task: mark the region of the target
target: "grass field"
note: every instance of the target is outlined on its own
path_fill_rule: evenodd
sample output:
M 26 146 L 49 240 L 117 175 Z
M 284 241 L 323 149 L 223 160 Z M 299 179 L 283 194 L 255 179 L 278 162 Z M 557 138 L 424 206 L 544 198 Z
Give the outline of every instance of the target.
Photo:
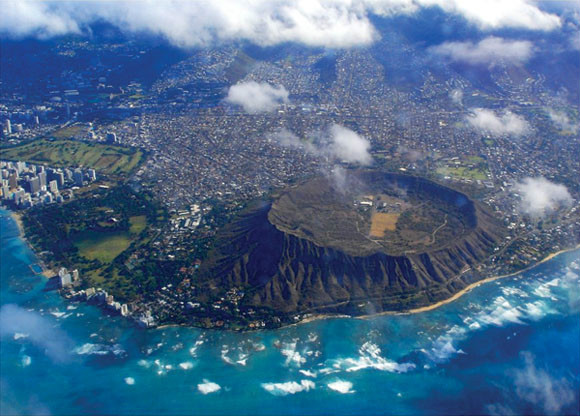
M 103 174 L 127 174 L 135 168 L 143 157 L 143 152 L 138 149 L 121 147 L 95 143 L 88 143 L 70 140 L 48 140 L 42 139 L 17 146 L 0 149 L 0 158 L 6 160 L 19 160 L 28 162 L 53 166 L 73 167 L 78 166 L 95 169 Z
M 371 220 L 370 236 L 376 238 L 383 238 L 386 231 L 394 231 L 396 228 L 396 224 L 398 219 L 400 215 L 399 213 L 373 213 Z
M 90 260 L 96 259 L 104 263 L 109 263 L 121 253 L 128 248 L 133 241 L 147 226 L 146 215 L 130 216 L 130 226 L 129 231 L 102 231 L 86 230 L 76 235 L 73 239 L 73 243 L 79 250 L 79 255 Z
M 57 130 L 52 133 L 51 136 L 57 139 L 69 139 L 74 138 L 82 134 L 84 131 L 86 135 L 86 127 L 77 124 L 71 126 L 65 127 Z
M 103 232 L 88 230 L 77 235 L 74 239 L 74 244 L 79 250 L 79 255 L 90 260 L 96 259 L 104 263 L 109 263 L 122 252 L 128 248 L 131 242 L 130 233 L 125 231 L 109 232 Z
M 141 233 L 145 228 L 147 224 L 146 217 L 145 215 L 142 215 L 138 216 L 134 216 L 130 217 L 130 233 L 135 236 Z
M 487 172 L 478 168 L 460 167 L 443 167 L 436 170 L 440 175 L 449 176 L 474 180 L 484 180 L 488 179 Z

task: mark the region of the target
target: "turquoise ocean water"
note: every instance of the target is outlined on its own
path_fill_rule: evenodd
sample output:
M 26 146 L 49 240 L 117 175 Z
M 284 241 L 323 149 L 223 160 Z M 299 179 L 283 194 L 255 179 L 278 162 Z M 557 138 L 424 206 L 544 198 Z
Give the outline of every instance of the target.
M 41 414 L 64 415 L 93 414 L 233 414 L 237 415 L 350 414 L 580 414 L 580 250 L 566 253 L 521 275 L 482 285 L 451 304 L 420 314 L 369 319 L 329 319 L 274 331 L 239 334 L 186 328 L 136 329 L 122 318 L 108 317 L 92 306 L 64 301 L 57 293 L 44 291 L 46 280 L 34 274 L 30 267 L 37 259 L 19 237 L 17 228 L 6 211 L 0 211 L 1 250 L 0 291 L 0 414 Z

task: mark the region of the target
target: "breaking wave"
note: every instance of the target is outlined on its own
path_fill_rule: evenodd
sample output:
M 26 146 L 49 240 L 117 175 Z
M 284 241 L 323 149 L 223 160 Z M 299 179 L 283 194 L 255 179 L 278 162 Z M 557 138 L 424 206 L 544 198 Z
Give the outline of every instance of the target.
M 274 395 L 283 396 L 290 394 L 294 394 L 305 391 L 308 391 L 315 388 L 315 383 L 310 380 L 301 380 L 300 383 L 294 381 L 282 383 L 262 383 L 263 389 L 270 393 Z
M 415 364 L 410 362 L 404 363 L 399 363 L 385 358 L 381 356 L 381 349 L 375 344 L 370 341 L 366 341 L 359 349 L 359 357 L 355 358 L 345 358 L 333 360 L 334 361 L 333 368 L 337 370 L 342 370 L 348 372 L 354 372 L 369 368 L 384 371 L 400 373 L 404 373 L 415 368 Z M 332 371 L 326 371 L 327 374 Z M 322 369 L 320 372 L 323 373 Z
M 197 385 L 197 388 L 199 392 L 205 395 L 217 392 L 221 390 L 221 386 L 219 384 L 209 381 L 206 379 L 204 379 L 203 382 Z
M 346 394 L 355 393 L 355 392 L 356 391 L 352 390 L 353 384 L 354 383 L 349 382 L 338 379 L 335 381 L 331 382 L 327 384 L 327 387 L 332 390 L 338 392 L 342 394 Z
M 111 355 L 117 357 L 121 357 L 126 355 L 126 351 L 122 347 L 120 344 L 108 345 L 102 344 L 98 344 L 86 343 L 81 346 L 76 348 L 73 350 L 76 354 L 81 355 L 95 355 L 102 356 Z

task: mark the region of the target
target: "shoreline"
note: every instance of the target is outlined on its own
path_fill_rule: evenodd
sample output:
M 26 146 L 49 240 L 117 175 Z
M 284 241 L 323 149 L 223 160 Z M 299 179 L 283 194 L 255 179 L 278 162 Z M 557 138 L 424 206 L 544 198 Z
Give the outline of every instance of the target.
M 22 219 L 22 214 L 18 212 L 13 211 L 9 209 L 5 209 L 6 212 L 8 212 L 11 218 L 17 226 L 19 233 L 18 239 L 19 237 L 34 254 L 38 261 L 36 264 L 39 265 L 42 270 L 41 274 L 48 279 L 50 279 L 56 276 L 56 273 L 51 269 L 47 268 L 45 264 L 39 255 L 34 248 L 27 239 L 26 236 Z
M 486 278 L 470 284 L 448 298 L 432 304 L 404 311 L 387 311 L 379 312 L 368 315 L 359 315 L 355 316 L 340 314 L 316 314 L 300 321 L 281 328 L 285 328 L 322 320 L 337 318 L 335 319 L 346 318 L 368 320 L 384 316 L 411 315 L 424 312 L 428 312 L 455 301 L 464 295 L 470 292 L 477 287 L 497 280 L 518 275 L 534 268 L 541 264 L 553 259 L 561 254 L 580 249 L 580 243 L 575 246 L 549 254 L 541 260 L 529 266 L 515 272 Z
M 430 311 L 452 302 L 460 298 L 481 285 L 501 279 L 514 276 L 532 269 L 564 253 L 580 249 L 580 243 L 575 246 L 549 254 L 541 260 L 518 271 L 502 275 L 489 277 L 470 284 L 448 298 L 432 304 L 404 311 L 385 311 L 367 315 L 361 315 L 355 316 L 343 314 L 323 314 L 325 313 L 314 314 L 294 323 L 280 327 L 279 329 L 305 324 L 320 320 L 350 318 L 354 319 L 367 320 L 383 316 L 406 315 L 421 313 Z M 19 231 L 19 236 L 39 260 L 37 264 L 42 268 L 42 275 L 49 279 L 55 276 L 55 272 L 47 267 L 26 238 L 21 213 L 15 212 L 9 209 L 5 209 L 17 226 Z M 162 329 L 170 327 L 189 326 L 184 324 L 165 324 L 150 329 Z M 198 327 L 191 326 L 193 329 Z
M 403 315 L 420 313 L 430 311 L 452 302 L 458 299 L 475 288 L 481 285 L 501 279 L 514 276 L 523 273 L 532 269 L 564 253 L 570 252 L 575 250 L 580 249 L 580 243 L 574 247 L 558 251 L 550 254 L 541 260 L 521 270 L 507 274 L 486 278 L 470 284 L 450 297 L 441 301 L 437 302 L 433 304 L 408 310 L 409 311 L 385 311 L 370 315 L 363 315 L 355 317 L 357 319 L 370 319 L 376 317 L 390 315 Z
M 10 215 L 13 220 L 16 224 L 18 228 L 19 232 L 19 237 L 26 241 L 23 223 L 22 220 L 22 214 L 19 213 L 8 209 L 5 211 L 9 212 Z
M 393 316 L 417 314 L 433 310 L 450 303 L 460 298 L 464 295 L 470 292 L 481 285 L 501 279 L 511 277 L 530 270 L 564 253 L 580 249 L 580 243 L 573 247 L 564 249 L 548 255 L 541 260 L 521 270 L 507 274 L 494 276 L 480 280 L 469 285 L 454 294 L 448 298 L 430 305 L 420 307 L 404 311 L 385 311 L 367 315 L 360 315 L 356 316 L 340 314 L 316 314 L 298 322 L 285 326 L 290 327 L 308 323 L 320 320 L 347 318 L 363 320 L 368 320 L 383 316 Z

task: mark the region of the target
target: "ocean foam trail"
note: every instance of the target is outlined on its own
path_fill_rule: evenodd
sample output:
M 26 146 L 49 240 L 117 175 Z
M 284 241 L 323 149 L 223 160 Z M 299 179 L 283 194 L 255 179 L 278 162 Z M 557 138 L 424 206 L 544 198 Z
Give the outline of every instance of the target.
M 227 355 L 229 353 L 229 349 L 228 347 L 224 345 L 221 350 L 221 356 L 222 360 L 228 364 L 233 365 L 235 364 L 233 360 Z
M 107 355 L 122 356 L 126 354 L 126 351 L 121 348 L 121 345 L 118 344 L 110 345 L 86 343 L 79 347 L 78 347 L 73 350 L 76 354 L 81 355 Z
M 125 383 L 128 385 L 134 385 L 135 383 L 135 379 L 132 377 L 128 377 L 124 378 Z
M 243 365 L 241 366 L 246 366 L 249 355 L 247 354 L 240 353 L 238 360 L 237 359 L 236 364 Z
M 511 303 L 502 296 L 498 296 L 493 302 L 491 311 L 487 310 L 483 311 L 476 315 L 475 319 L 481 323 L 488 325 L 502 326 L 507 323 L 523 324 L 522 320 L 521 322 L 522 315 L 518 308 L 511 305 Z
M 534 320 L 538 320 L 542 318 L 548 314 L 552 310 L 549 310 L 544 302 L 540 301 L 536 301 L 534 302 L 526 303 L 522 310 L 525 314 L 527 318 Z
M 290 394 L 294 394 L 305 391 L 308 391 L 315 388 L 315 383 L 309 380 L 301 380 L 300 383 L 294 381 L 282 383 L 262 383 L 261 387 L 273 395 L 280 396 L 284 396 Z
M 448 361 L 453 355 L 466 353 L 464 351 L 455 347 L 455 343 L 465 338 L 467 332 L 466 328 L 455 325 L 444 334 L 436 338 L 429 351 L 423 349 L 421 351 L 425 353 L 430 360 L 436 363 L 442 363 Z M 468 327 L 477 328 L 478 322 L 471 322 Z M 465 321 L 470 322 L 467 318 Z
M 203 379 L 203 382 L 197 385 L 197 388 L 199 392 L 205 395 L 217 392 L 221 390 L 221 386 L 216 383 L 206 380 L 208 379 Z
M 189 352 L 192 357 L 196 357 L 198 348 L 205 342 L 204 337 L 202 334 L 195 342 L 193 346 L 189 349 Z
M 542 298 L 549 298 L 554 301 L 557 301 L 559 298 L 555 297 L 551 290 L 554 287 L 558 287 L 561 282 L 561 278 L 556 278 L 541 284 L 532 292 L 536 295 Z
M 522 298 L 526 298 L 530 296 L 523 290 L 518 288 L 507 286 L 501 288 L 502 293 L 506 296 L 512 296 L 516 295 Z
M 189 362 L 183 362 L 179 364 L 179 367 L 184 370 L 189 370 L 193 368 L 193 363 Z
M 347 394 L 356 393 L 354 392 L 356 391 L 352 390 L 353 384 L 354 383 L 349 382 L 338 379 L 337 380 L 329 383 L 327 385 L 328 388 L 342 394 Z
M 194 344 L 189 350 L 189 352 L 192 357 L 196 357 L 197 356 L 197 352 L 200 346 L 204 344 L 205 340 L 203 339 L 203 335 L 196 340 Z
M 465 352 L 455 347 L 456 343 L 464 339 L 468 331 L 478 330 L 486 326 L 496 326 L 501 327 L 507 324 L 524 324 L 528 321 L 537 321 L 550 314 L 557 313 L 542 299 L 555 299 L 549 288 L 559 286 L 562 282 L 559 277 L 538 285 L 532 292 L 541 299 L 519 304 L 524 299 L 529 298 L 528 294 L 521 289 L 508 286 L 501 288 L 503 296 L 496 297 L 490 306 L 488 306 L 471 316 L 464 318 L 463 323 L 467 326 L 461 327 L 456 325 L 435 340 L 429 350 L 421 350 L 434 362 L 439 363 L 447 361 L 451 356 Z M 517 297 L 510 302 L 506 297 L 510 296 Z
M 301 355 L 297 350 L 297 341 L 290 343 L 285 343 L 283 348 L 281 350 L 281 354 L 285 356 L 286 358 L 284 365 L 287 366 L 293 365 L 294 366 L 299 367 L 306 362 L 306 358 Z
M 375 344 L 367 340 L 360 348 L 359 351 L 360 357 L 356 358 L 349 358 L 332 360 L 334 361 L 333 367 L 336 369 L 351 372 L 359 371 L 365 369 L 370 368 L 382 371 L 402 373 L 415 369 L 415 363 L 398 363 L 394 361 L 386 359 L 381 356 L 381 349 Z M 319 371 L 323 374 L 323 369 Z M 330 374 L 330 371 L 325 372 Z

